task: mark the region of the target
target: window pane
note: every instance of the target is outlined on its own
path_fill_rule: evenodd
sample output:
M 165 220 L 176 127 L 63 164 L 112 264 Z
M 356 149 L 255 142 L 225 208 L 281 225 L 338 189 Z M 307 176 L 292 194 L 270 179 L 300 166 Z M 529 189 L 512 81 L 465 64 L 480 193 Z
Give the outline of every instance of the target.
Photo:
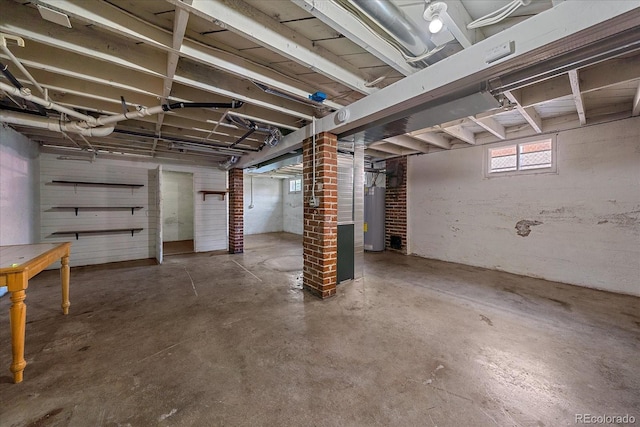
M 299 178 L 297 179 L 290 179 L 289 182 L 289 192 L 293 193 L 294 192 L 300 192 L 301 190 L 301 181 L 303 181 Z
M 552 143 L 550 139 L 545 141 L 542 141 L 525 144 L 520 144 L 520 170 L 536 169 L 541 168 L 550 168 L 552 165 Z
M 517 169 L 516 156 L 516 147 L 514 144 L 513 146 L 503 147 L 498 148 L 489 150 L 490 160 L 490 168 L 489 172 L 492 173 L 497 172 L 514 171 Z

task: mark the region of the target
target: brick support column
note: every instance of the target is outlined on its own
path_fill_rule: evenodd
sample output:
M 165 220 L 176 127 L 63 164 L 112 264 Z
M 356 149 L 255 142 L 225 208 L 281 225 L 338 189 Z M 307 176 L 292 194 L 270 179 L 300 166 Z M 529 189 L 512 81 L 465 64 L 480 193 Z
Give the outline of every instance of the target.
M 386 160 L 386 180 L 385 203 L 386 207 L 385 218 L 385 249 L 397 251 L 407 254 L 407 185 L 406 181 L 407 173 L 407 156 Z
M 303 279 L 303 287 L 315 295 L 323 299 L 335 295 L 337 279 L 337 137 L 329 133 L 322 133 L 317 136 L 315 153 L 316 165 L 316 175 L 315 196 L 318 202 L 316 207 L 311 206 L 313 175 L 312 168 L 313 160 L 312 138 L 303 141 L 303 202 L 304 206 L 303 215 L 303 252 L 304 256 Z
M 243 169 L 234 168 L 228 171 L 229 199 L 229 253 L 235 254 L 238 253 L 243 253 Z

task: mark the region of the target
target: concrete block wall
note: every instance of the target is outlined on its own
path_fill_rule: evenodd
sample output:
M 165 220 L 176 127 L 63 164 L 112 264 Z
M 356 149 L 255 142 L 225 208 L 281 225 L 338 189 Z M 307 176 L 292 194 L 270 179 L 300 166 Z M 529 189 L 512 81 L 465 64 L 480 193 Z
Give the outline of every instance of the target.
M 245 174 L 244 179 L 244 234 L 248 235 L 283 231 L 283 190 L 282 181 L 287 181 L 282 179 L 259 175 L 255 176 Z M 253 203 L 252 200 L 251 193 L 253 193 Z M 250 190 L 253 185 L 253 191 Z
M 317 207 L 311 206 L 309 201 L 312 196 L 313 171 L 312 140 L 308 139 L 303 142 L 303 177 L 304 211 L 303 253 L 304 262 L 303 275 L 303 287 L 321 298 L 327 298 L 336 294 L 337 272 L 337 231 L 338 197 L 337 183 L 338 177 L 337 152 L 337 136 L 327 133 L 317 135 L 315 151 L 316 167 L 316 177 L 315 196 L 318 200 Z
M 282 179 L 282 193 L 283 197 L 282 201 L 283 223 L 283 231 L 286 232 L 301 235 L 303 234 L 303 192 L 291 193 L 289 191 L 289 179 Z
M 407 156 L 386 160 L 386 181 L 385 204 L 386 208 L 385 221 L 385 248 L 406 254 L 408 245 L 407 238 Z M 400 244 L 397 246 L 395 241 L 398 237 Z
M 556 137 L 557 151 L 557 173 L 484 178 L 483 166 L 488 145 L 410 157 L 408 166 L 409 232 L 411 252 L 420 256 L 482 267 L 588 287 L 640 296 L 640 116 L 618 121 L 559 132 Z M 525 238 L 517 233 L 516 224 L 523 220 L 538 221 Z

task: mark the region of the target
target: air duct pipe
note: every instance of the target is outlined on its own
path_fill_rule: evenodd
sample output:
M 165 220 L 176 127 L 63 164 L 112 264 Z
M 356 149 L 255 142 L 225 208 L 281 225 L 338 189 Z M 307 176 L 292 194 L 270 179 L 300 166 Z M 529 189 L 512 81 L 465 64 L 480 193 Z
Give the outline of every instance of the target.
M 254 132 L 263 132 L 270 134 L 264 139 L 264 144 L 272 147 L 278 144 L 282 137 L 280 130 L 276 127 L 272 126 L 260 126 L 253 122 L 228 114 L 227 119 L 229 122 L 241 128 L 248 130 L 249 131 L 237 141 L 232 144 L 233 147 Z
M 219 169 L 224 170 L 228 170 L 235 164 L 239 161 L 240 157 L 238 156 L 232 156 L 225 161 L 219 163 L 218 165 Z
M 0 122 L 3 122 L 16 125 L 49 130 L 49 131 L 73 133 L 93 137 L 103 137 L 111 134 L 114 130 L 114 126 L 109 126 L 93 128 L 86 128 L 78 126 L 76 122 L 62 122 L 57 119 L 47 118 L 39 116 L 0 110 Z
M 430 37 L 426 32 L 416 27 L 406 15 L 391 2 L 382 0 L 337 0 L 337 2 L 345 8 L 353 13 L 354 7 L 365 14 L 378 25 L 395 40 L 388 40 L 393 43 L 398 44 L 414 57 L 420 57 L 428 53 L 436 46 L 431 42 Z

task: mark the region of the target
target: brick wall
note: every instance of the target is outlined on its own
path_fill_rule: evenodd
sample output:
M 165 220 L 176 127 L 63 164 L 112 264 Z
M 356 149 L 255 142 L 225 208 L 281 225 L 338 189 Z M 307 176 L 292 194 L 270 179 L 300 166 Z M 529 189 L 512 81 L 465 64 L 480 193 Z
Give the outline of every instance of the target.
M 337 136 L 327 133 L 322 133 L 317 136 L 316 143 L 316 182 L 315 195 L 319 202 L 318 207 L 312 207 L 309 203 L 311 196 L 312 178 L 312 139 L 308 139 L 303 142 L 303 247 L 304 260 L 303 275 L 303 287 L 321 298 L 327 298 L 336 294 L 337 271 Z
M 407 253 L 407 200 L 406 196 L 407 156 L 395 159 L 390 159 L 386 161 L 386 182 L 385 203 L 386 207 L 385 220 L 385 249 Z
M 243 169 L 234 168 L 228 171 L 229 199 L 229 252 L 234 254 L 237 253 L 243 253 L 243 236 L 244 232 L 243 223 Z

